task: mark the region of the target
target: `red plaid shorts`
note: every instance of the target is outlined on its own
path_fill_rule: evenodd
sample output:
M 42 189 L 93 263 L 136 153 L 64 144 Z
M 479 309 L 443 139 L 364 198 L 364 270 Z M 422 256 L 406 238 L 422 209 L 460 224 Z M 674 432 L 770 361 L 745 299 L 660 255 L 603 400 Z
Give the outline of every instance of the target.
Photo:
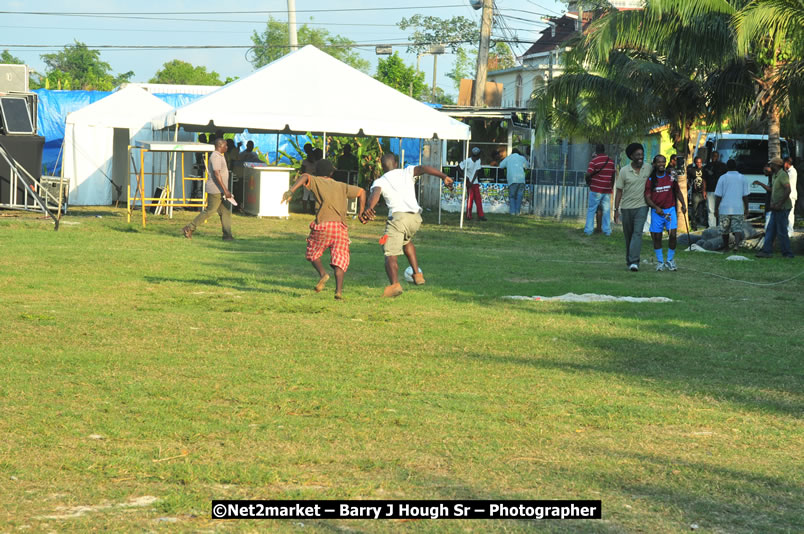
M 313 221 L 310 225 L 311 231 L 307 239 L 306 259 L 312 261 L 319 259 L 323 254 L 326 249 L 330 248 L 331 259 L 330 264 L 346 271 L 350 262 L 350 258 L 348 229 L 346 225 L 339 221 L 333 221 L 317 224 Z

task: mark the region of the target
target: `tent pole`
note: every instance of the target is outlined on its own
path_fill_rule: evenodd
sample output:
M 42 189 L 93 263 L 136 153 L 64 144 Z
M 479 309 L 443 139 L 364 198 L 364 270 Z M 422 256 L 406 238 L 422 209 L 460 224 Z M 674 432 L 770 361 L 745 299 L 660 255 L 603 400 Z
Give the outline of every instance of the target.
M 422 139 L 419 139 L 419 148 L 418 165 L 421 166 L 422 162 L 422 147 L 423 143 Z M 418 182 L 418 198 L 421 199 L 421 185 L 422 183 L 421 178 Z M 439 197 L 439 213 L 440 211 L 440 195 Z M 439 223 L 440 225 L 440 221 L 439 219 Z
M 326 159 L 327 157 L 327 133 L 323 131 L 323 158 Z
M 466 197 L 466 187 L 467 183 L 466 178 L 466 171 L 464 168 L 463 177 L 463 185 L 461 205 L 460 220 L 460 228 L 463 228 L 464 217 L 464 213 Z M 469 141 L 466 139 L 464 146 L 464 157 L 463 161 L 466 161 L 468 158 L 469 149 L 468 145 Z
M 438 223 L 440 226 L 441 222 L 441 216 L 442 210 L 441 205 L 441 201 L 443 193 L 443 182 L 441 179 L 439 182 L 438 209 Z

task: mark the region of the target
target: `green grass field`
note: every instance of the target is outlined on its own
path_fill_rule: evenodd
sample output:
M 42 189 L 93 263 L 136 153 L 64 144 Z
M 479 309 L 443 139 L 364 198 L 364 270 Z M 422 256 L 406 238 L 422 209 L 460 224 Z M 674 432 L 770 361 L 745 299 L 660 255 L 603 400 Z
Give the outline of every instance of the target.
M 390 301 L 378 298 L 386 282 L 378 239 L 384 223 L 351 224 L 352 262 L 346 278 L 344 303 L 333 300 L 334 279 L 321 295 L 311 290 L 318 278 L 303 256 L 309 216 L 293 215 L 289 221 L 234 217 L 235 242 L 221 242 L 219 222 L 212 220 L 187 241 L 179 233 L 194 213 L 179 213 L 173 220 L 152 216 L 146 228 L 127 223 L 123 209 L 73 209 L 57 233 L 50 222 L 29 214 L 0 211 L 0 366 L 0 532 L 175 531 L 183 532 L 334 531 L 381 532 L 681 532 L 742 533 L 800 532 L 804 523 L 804 394 L 803 259 L 727 262 L 722 254 L 678 253 L 679 272 L 625 271 L 622 235 L 582 237 L 579 223 L 497 215 L 460 231 L 452 214 L 439 227 L 431 214 L 415 240 L 427 282 Z M 218 521 L 210 519 L 211 499 L 602 499 L 602 521 Z M 665 304 L 590 303 L 578 304 L 505 300 L 506 295 L 560 295 L 568 292 L 673 298 Z M 642 258 L 652 255 L 646 238 Z

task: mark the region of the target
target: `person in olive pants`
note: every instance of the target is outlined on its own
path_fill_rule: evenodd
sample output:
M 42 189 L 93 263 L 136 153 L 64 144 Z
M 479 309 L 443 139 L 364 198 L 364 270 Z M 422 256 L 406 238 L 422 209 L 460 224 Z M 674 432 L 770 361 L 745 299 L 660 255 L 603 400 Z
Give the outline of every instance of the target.
M 193 232 L 211 216 L 217 212 L 220 217 L 224 242 L 233 240 L 231 228 L 231 214 L 228 201 L 224 203 L 224 199 L 228 200 L 233 197 L 227 186 L 229 174 L 224 155 L 227 149 L 227 142 L 219 137 L 215 142 L 215 150 L 209 158 L 209 176 L 205 185 L 208 196 L 208 206 L 193 221 L 183 228 L 183 234 L 188 239 L 192 238 Z

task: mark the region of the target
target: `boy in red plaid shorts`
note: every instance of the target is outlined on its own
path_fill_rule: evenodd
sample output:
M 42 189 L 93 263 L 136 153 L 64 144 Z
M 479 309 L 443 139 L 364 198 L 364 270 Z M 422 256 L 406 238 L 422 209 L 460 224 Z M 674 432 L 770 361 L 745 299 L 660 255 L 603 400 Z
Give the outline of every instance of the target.
M 316 163 L 315 176 L 306 173 L 301 175 L 293 186 L 283 196 L 283 202 L 289 202 L 294 192 L 300 187 L 304 186 L 312 193 L 316 201 L 316 218 L 310 225 L 311 230 L 307 240 L 306 259 L 312 263 L 321 278 L 314 288 L 316 292 L 322 291 L 329 278 L 321 262 L 321 257 L 326 249 L 330 249 L 331 258 L 330 263 L 334 271 L 336 282 L 335 299 L 342 300 L 343 280 L 350 261 L 348 228 L 346 224 L 348 199 L 357 198 L 359 202 L 359 213 L 363 211 L 365 203 L 365 191 L 358 187 L 335 181 L 331 177 L 335 169 L 330 161 L 323 159 Z

